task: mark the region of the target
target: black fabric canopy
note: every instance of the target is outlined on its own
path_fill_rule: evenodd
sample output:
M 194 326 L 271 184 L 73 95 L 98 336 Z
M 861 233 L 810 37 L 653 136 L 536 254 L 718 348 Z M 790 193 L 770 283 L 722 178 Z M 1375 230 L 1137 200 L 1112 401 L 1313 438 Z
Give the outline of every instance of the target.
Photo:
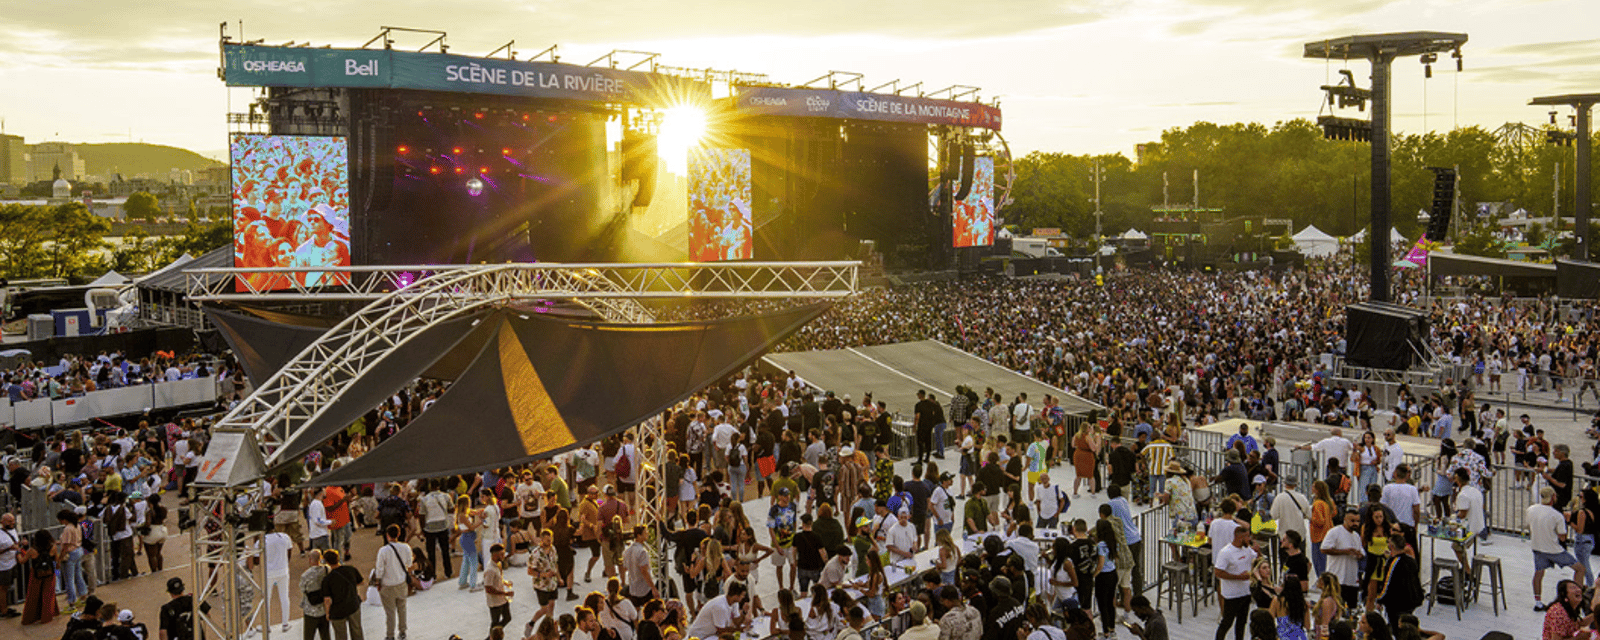
M 1468 255 L 1437 252 L 1429 252 L 1428 257 L 1428 265 L 1430 276 L 1488 276 L 1551 279 L 1556 277 L 1556 267 L 1552 265 L 1505 259 L 1499 259 Z
M 251 384 L 258 388 L 272 375 L 338 322 L 338 319 L 245 308 L 233 310 L 205 306 L 204 311 L 232 349 Z
M 761 315 L 709 322 L 637 325 L 582 321 L 497 311 L 484 318 L 479 329 L 488 333 L 486 344 L 452 387 L 425 412 L 390 439 L 349 464 L 314 479 L 309 485 L 344 485 L 467 473 L 520 464 L 594 442 L 644 421 L 753 360 L 826 310 L 829 304 L 819 303 Z M 296 440 L 295 448 L 309 449 L 333 433 Z
M 1600 299 L 1600 265 L 1592 263 L 1556 260 L 1557 295 L 1562 298 L 1577 299 Z

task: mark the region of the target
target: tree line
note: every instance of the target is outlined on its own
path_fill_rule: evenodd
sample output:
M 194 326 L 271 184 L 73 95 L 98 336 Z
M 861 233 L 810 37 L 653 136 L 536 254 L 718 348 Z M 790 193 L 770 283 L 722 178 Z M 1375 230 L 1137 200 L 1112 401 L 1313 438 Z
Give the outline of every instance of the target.
M 1038 151 L 1016 160 L 1011 204 L 1000 215 L 1018 228 L 1054 227 L 1080 239 L 1094 235 L 1093 164 L 1099 161 L 1103 174 L 1101 193 L 1105 236 L 1147 225 L 1163 202 L 1185 207 L 1194 204 L 1193 174 L 1199 171 L 1199 207 L 1225 209 L 1225 217 L 1292 218 L 1296 232 L 1310 223 L 1336 236 L 1351 236 L 1370 222 L 1370 146 L 1365 143 L 1324 139 L 1319 126 L 1298 118 L 1268 126 L 1258 123 L 1217 124 L 1204 122 L 1165 131 L 1158 142 L 1145 143 L 1133 160 L 1121 154 L 1093 156 Z M 1434 175 L 1428 167 L 1457 167 L 1463 213 L 1451 223 L 1462 233 L 1490 222 L 1477 216 L 1477 202 L 1506 202 L 1505 214 L 1522 207 L 1535 217 L 1551 215 L 1556 166 L 1560 164 L 1562 216 L 1573 215 L 1574 148 L 1547 144 L 1541 132 L 1508 127 L 1495 133 L 1473 125 L 1443 133 L 1401 134 L 1391 139 L 1392 224 L 1410 239 L 1418 236 L 1425 225 L 1414 214 L 1431 207 Z
M 112 228 L 110 220 L 94 215 L 81 201 L 48 206 L 0 203 L 0 277 L 11 280 L 37 278 L 91 279 L 111 270 L 127 273 L 149 272 L 167 264 L 186 253 L 194 256 L 231 243 L 232 223 L 225 219 L 211 223 L 188 222 L 181 235 L 152 236 L 138 227 L 124 235 L 120 244 L 112 244 L 105 238 Z

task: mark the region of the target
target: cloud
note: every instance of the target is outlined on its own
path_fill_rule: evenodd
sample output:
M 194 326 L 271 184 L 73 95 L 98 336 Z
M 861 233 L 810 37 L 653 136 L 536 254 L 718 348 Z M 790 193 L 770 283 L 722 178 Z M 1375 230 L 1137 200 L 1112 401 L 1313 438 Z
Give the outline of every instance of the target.
M 1207 101 L 1205 102 L 1194 102 L 1174 103 L 1154 104 L 1148 106 L 1156 108 L 1176 108 L 1209 107 L 1236 106 L 1241 103 L 1234 101 Z
M 1258 0 L 1190 0 L 1191 3 L 1202 6 L 1244 10 L 1256 15 L 1265 14 L 1301 13 L 1320 19 L 1343 18 L 1370 13 L 1391 4 L 1393 0 L 1345 0 L 1341 2 L 1329 2 L 1325 0 L 1273 0 L 1269 2 Z
M 1600 51 L 1600 39 L 1590 39 L 1586 40 L 1573 40 L 1557 42 L 1541 42 L 1506 46 L 1495 49 L 1491 53 L 1513 55 L 1555 55 L 1586 51 Z

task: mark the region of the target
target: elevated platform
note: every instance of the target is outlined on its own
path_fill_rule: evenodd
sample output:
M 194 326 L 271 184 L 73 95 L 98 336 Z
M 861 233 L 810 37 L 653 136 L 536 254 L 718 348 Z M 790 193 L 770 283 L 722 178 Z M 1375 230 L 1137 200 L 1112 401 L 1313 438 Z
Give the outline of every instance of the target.
M 997 365 L 936 340 L 836 350 L 770 354 L 763 358 L 763 364 L 785 371 L 793 370 L 809 383 L 842 396 L 848 394 L 859 403 L 864 392 L 872 392 L 875 400 L 884 401 L 891 412 L 898 412 L 902 420 L 911 421 L 917 390 L 929 390 L 942 405 L 948 405 L 957 385 L 966 385 L 978 390 L 993 388 L 1009 401 L 1020 393 L 1027 393 L 1030 404 L 1037 408 L 1046 394 L 1060 398 L 1060 404 L 1068 415 L 1086 416 L 1091 410 L 1105 410 L 1102 406 L 1040 381 Z

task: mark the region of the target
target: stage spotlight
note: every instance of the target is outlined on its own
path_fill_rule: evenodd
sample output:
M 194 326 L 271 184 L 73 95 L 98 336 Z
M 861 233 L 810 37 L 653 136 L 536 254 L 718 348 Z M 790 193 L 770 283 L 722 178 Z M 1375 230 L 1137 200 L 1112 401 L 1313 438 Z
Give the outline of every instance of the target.
M 402 155 L 409 153 L 410 149 L 407 145 L 400 145 L 397 149 L 398 153 Z
M 459 147 L 455 147 L 453 148 L 452 149 L 452 154 L 457 155 L 458 155 L 462 154 L 463 150 L 463 149 Z
M 466 189 L 469 196 L 477 197 L 483 194 L 485 186 L 485 182 L 479 178 L 475 177 L 466 181 Z
M 483 112 L 478 112 L 474 114 L 476 119 L 483 119 L 485 115 Z
M 662 161 L 666 163 L 668 170 L 677 175 L 685 175 L 689 150 L 699 145 L 704 137 L 707 126 L 707 113 L 702 109 L 695 106 L 684 105 L 669 108 L 664 112 L 659 131 L 657 151 Z
M 480 169 L 479 173 L 482 174 L 487 174 L 489 171 L 489 167 L 484 166 L 486 167 L 480 167 Z
M 464 168 L 460 167 L 456 167 L 455 169 L 455 173 L 459 175 L 464 173 Z
M 512 148 L 503 148 L 502 151 L 502 155 L 505 156 L 510 156 L 512 152 Z
M 430 173 L 436 175 L 442 172 L 439 166 L 434 166 L 430 168 Z

